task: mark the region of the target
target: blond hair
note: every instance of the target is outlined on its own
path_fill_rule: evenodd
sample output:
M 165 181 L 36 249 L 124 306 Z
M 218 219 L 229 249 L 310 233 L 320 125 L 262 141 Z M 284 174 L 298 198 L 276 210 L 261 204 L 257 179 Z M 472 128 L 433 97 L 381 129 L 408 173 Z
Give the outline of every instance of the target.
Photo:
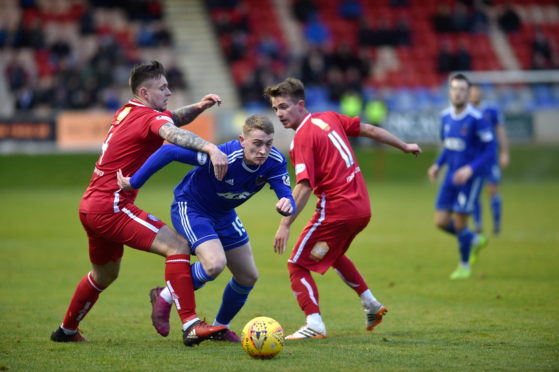
M 267 134 L 274 134 L 274 127 L 271 121 L 266 116 L 253 114 L 246 119 L 242 129 L 244 135 L 248 135 L 252 131 L 257 129 L 261 130 Z

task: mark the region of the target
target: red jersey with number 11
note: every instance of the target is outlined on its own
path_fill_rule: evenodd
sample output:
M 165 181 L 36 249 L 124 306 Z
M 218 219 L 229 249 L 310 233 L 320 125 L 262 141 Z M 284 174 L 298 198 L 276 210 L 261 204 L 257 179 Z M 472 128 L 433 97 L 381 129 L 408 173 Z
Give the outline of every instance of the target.
M 291 144 L 290 155 L 295 170 L 297 183 L 303 180 L 307 180 L 318 198 L 317 212 L 321 213 L 321 218 L 331 220 L 366 217 L 371 216 L 370 202 L 365 182 L 347 136 L 358 136 L 360 132 L 360 117 L 351 118 L 334 112 L 321 112 L 323 113 L 308 114 L 297 129 L 293 140 Z
M 116 112 L 112 124 L 103 144 L 101 155 L 96 163 L 90 183 L 83 196 L 78 210 L 83 213 L 114 213 L 119 211 L 120 206 L 129 203 L 133 203 L 139 190 L 123 191 L 118 187 L 116 172 L 121 169 L 124 176 L 130 176 L 136 172 L 148 157 L 162 145 L 163 141 L 159 134 L 159 130 L 162 125 L 169 122 L 173 123 L 171 111 L 159 112 L 136 101 L 132 100 Z

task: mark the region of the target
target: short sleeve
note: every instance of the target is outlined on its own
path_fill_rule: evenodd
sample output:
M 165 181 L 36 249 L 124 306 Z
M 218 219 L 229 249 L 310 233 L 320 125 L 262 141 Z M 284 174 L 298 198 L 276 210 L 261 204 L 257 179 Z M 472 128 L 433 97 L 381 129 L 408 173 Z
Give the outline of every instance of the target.
M 484 118 L 482 118 L 477 120 L 476 127 L 476 133 L 480 141 L 484 143 L 493 142 L 494 138 L 492 127 L 490 123 Z
M 159 130 L 161 126 L 167 123 L 172 123 L 170 124 L 174 125 L 174 121 L 173 121 L 171 112 L 169 111 L 165 111 L 163 112 L 158 114 L 153 116 L 154 117 L 150 120 L 149 127 L 151 132 L 157 135 L 159 135 Z
M 347 135 L 351 137 L 357 137 L 360 135 L 361 127 L 361 122 L 360 117 L 353 117 L 353 118 L 343 115 L 336 113 L 336 115 L 342 126 Z
M 312 145 L 308 143 L 308 138 L 303 141 L 297 141 L 302 143 L 296 143 L 292 151 L 293 163 L 295 170 L 295 175 L 297 183 L 307 179 L 313 189 L 314 188 L 315 182 L 315 165 L 314 154 Z

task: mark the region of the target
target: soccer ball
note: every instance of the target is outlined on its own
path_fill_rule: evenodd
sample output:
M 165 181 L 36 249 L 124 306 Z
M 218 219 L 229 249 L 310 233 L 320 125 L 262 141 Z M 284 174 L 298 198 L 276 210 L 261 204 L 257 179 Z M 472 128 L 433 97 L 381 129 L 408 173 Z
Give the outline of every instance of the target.
M 282 350 L 284 342 L 284 332 L 280 324 L 272 318 L 266 317 L 256 317 L 248 322 L 243 329 L 241 337 L 242 346 L 246 353 L 255 358 L 260 359 L 268 359 L 272 358 Z

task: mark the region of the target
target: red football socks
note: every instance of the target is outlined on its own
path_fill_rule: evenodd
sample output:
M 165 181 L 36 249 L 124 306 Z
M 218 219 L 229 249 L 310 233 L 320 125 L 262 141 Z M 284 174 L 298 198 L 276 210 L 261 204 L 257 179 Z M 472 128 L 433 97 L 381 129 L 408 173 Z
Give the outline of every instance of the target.
M 177 309 L 182 322 L 183 324 L 196 317 L 195 308 L 196 309 L 194 292 L 191 275 L 189 255 L 183 254 L 167 256 L 165 268 L 165 278 L 166 284 L 170 292 Z
M 91 309 L 97 300 L 100 294 L 105 288 L 95 282 L 90 272 L 85 276 L 81 280 L 78 284 L 71 301 L 62 324 L 62 327 L 69 330 L 76 330 L 80 322 Z
M 310 271 L 296 264 L 288 263 L 288 270 L 290 274 L 291 287 L 301 309 L 304 311 L 305 315 L 308 315 L 316 313 L 320 313 L 319 304 L 319 296 L 315 281 L 312 277 Z
M 364 279 L 352 261 L 346 256 L 341 256 L 334 262 L 333 267 L 345 283 L 351 288 L 359 295 L 368 289 L 368 287 Z

